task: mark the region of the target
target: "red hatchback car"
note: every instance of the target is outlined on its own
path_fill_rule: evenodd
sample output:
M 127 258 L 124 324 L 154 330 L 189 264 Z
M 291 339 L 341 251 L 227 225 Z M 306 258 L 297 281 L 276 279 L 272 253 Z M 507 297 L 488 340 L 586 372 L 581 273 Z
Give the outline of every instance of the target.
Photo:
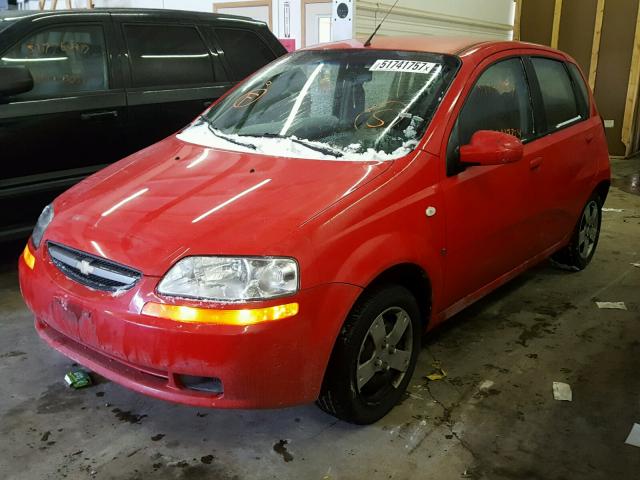
M 584 269 L 594 254 L 600 229 L 601 209 L 609 188 L 610 169 L 603 125 L 583 76 L 571 57 L 546 47 L 516 42 L 480 42 L 457 38 L 402 38 L 377 38 L 369 48 L 354 40 L 303 50 L 281 58 L 247 79 L 182 131 L 103 170 L 70 189 L 45 208 L 20 261 L 20 285 L 41 337 L 55 349 L 111 380 L 145 394 L 190 405 L 226 408 L 279 407 L 316 401 L 322 409 L 345 420 L 365 424 L 381 419 L 400 399 L 414 371 L 422 334 L 547 256 L 574 269 Z

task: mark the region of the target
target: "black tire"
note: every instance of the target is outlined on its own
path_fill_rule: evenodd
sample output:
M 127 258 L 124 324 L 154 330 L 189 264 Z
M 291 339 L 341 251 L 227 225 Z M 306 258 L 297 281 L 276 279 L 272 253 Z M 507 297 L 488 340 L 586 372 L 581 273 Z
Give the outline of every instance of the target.
M 591 261 L 595 253 L 599 238 L 602 218 L 602 199 L 598 193 L 594 193 L 586 203 L 581 212 L 569 244 L 559 251 L 554 254 L 551 258 L 552 262 L 561 268 L 577 271 L 583 270 Z M 587 218 L 590 211 L 596 215 L 595 223 L 591 228 L 588 224 Z M 589 229 L 588 240 L 589 245 L 585 244 L 585 240 L 583 234 L 585 228 Z
M 419 353 L 422 330 L 418 305 L 414 296 L 404 287 L 393 285 L 377 287 L 367 293 L 356 303 L 345 322 L 337 339 L 325 375 L 317 405 L 326 412 L 342 420 L 357 424 L 371 424 L 385 416 L 401 399 L 413 374 Z M 358 366 L 374 361 L 382 363 L 380 371 L 375 373 L 366 384 L 358 386 Z M 384 349 L 378 349 L 370 329 L 374 329 L 374 320 L 377 326 L 385 325 Z M 390 334 L 395 324 L 399 325 L 398 333 L 404 327 L 401 339 L 391 345 L 395 337 Z M 407 366 L 405 371 L 396 370 L 388 365 L 399 362 Z M 407 349 L 411 346 L 410 355 Z

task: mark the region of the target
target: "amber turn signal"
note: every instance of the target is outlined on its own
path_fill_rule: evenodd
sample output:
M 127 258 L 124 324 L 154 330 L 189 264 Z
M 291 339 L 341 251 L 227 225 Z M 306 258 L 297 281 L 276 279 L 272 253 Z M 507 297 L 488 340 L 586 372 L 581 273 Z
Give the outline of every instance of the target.
M 287 318 L 295 316 L 299 310 L 298 302 L 264 308 L 232 310 L 228 309 L 217 309 L 199 308 L 186 306 L 165 304 L 153 302 L 147 302 L 142 309 L 142 314 L 154 317 L 163 318 L 179 322 L 243 326 Z
M 33 270 L 35 263 L 35 258 L 33 254 L 31 252 L 29 248 L 29 245 L 27 244 L 24 249 L 22 256 L 26 264 L 29 268 Z

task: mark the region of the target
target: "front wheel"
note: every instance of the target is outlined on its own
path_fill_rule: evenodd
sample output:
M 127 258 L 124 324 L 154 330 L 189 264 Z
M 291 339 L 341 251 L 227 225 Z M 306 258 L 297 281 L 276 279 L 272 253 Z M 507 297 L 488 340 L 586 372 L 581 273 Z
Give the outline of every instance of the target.
M 421 329 L 420 314 L 416 299 L 406 288 L 399 286 L 386 286 L 370 291 L 360 299 L 345 322 L 336 343 L 330 360 L 317 404 L 323 410 L 343 420 L 358 424 L 370 424 L 380 419 L 396 405 L 404 393 L 415 367 L 420 346 Z
M 589 264 L 593 257 L 598 243 L 601 226 L 602 212 L 602 200 L 598 194 L 594 193 L 587 202 L 581 214 L 569 244 L 561 250 L 552 256 L 552 260 L 562 267 L 568 267 L 574 270 L 582 270 Z

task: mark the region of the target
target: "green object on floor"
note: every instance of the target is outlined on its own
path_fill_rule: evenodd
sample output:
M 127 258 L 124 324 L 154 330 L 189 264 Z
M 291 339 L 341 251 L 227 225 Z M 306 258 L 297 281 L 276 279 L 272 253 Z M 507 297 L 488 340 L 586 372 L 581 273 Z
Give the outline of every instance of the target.
M 71 387 L 75 389 L 80 389 L 92 385 L 92 380 L 88 372 L 80 371 L 76 371 L 74 372 L 68 372 L 64 378 L 66 383 Z

